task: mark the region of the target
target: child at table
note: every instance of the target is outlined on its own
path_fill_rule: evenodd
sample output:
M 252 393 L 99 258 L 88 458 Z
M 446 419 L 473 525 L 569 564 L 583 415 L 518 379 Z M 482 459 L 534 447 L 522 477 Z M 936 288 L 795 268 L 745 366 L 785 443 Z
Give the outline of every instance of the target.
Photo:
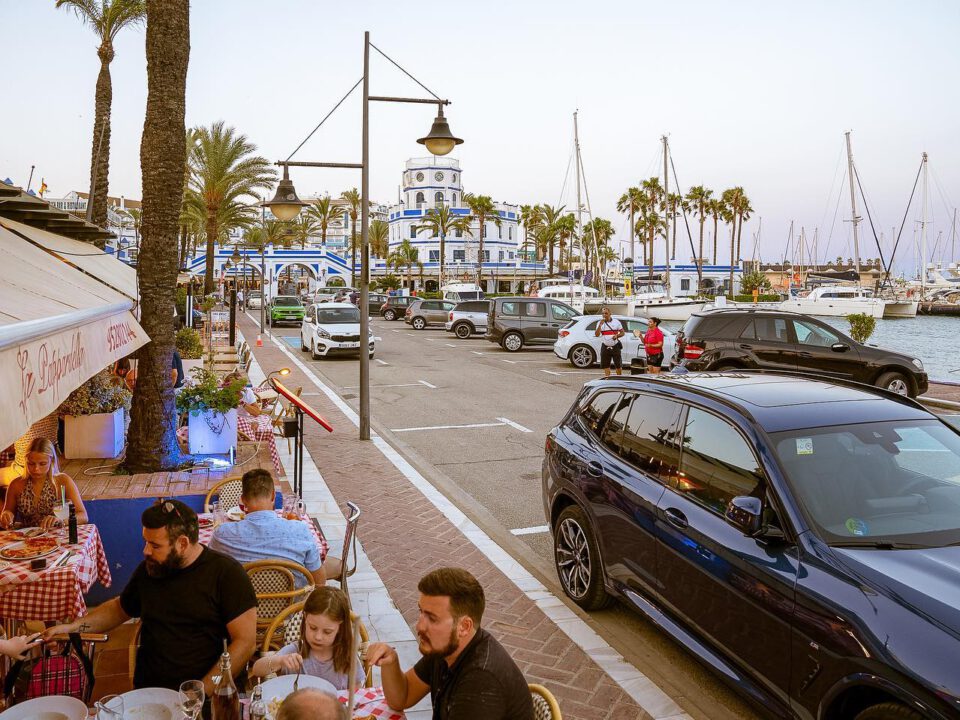
M 285 646 L 275 654 L 259 659 L 250 671 L 253 675 L 262 677 L 274 673 L 281 675 L 301 673 L 322 678 L 330 682 L 339 690 L 349 689 L 350 647 L 353 633 L 348 600 L 344 592 L 336 588 L 320 586 L 310 594 L 304 604 L 299 642 Z M 365 674 L 362 663 L 357 659 L 357 687 L 362 687 L 365 679 Z

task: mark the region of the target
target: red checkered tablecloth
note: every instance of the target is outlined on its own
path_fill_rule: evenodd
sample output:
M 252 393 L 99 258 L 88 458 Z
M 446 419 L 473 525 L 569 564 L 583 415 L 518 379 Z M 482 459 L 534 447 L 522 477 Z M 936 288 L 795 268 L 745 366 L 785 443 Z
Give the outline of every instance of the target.
M 237 413 L 237 432 L 258 442 L 267 442 L 274 467 L 278 476 L 282 473 L 282 467 L 275 441 L 272 422 L 270 415 L 247 416 Z
M 405 716 L 404 712 L 399 712 L 390 708 L 385 699 L 382 688 L 376 687 L 358 689 L 355 694 L 355 702 L 354 717 L 366 715 L 387 720 L 403 720 Z M 338 698 L 345 706 L 349 695 L 349 690 L 338 691 Z
M 310 529 L 316 541 L 319 550 L 321 562 L 325 560 L 329 547 L 328 543 L 320 528 L 312 519 L 298 521 L 305 523 Z M 212 525 L 205 526 L 201 525 L 199 532 L 199 542 L 208 546 L 214 530 Z M 200 518 L 213 519 L 213 515 L 208 513 L 198 515 Z
M 48 567 L 41 570 L 30 570 L 30 561 L 10 561 L 0 566 L 0 617 L 7 619 L 55 621 L 77 618 L 85 614 L 87 609 L 83 595 L 96 581 L 108 588 L 112 581 L 110 570 L 97 527 L 91 523 L 78 526 L 78 543 L 74 545 L 64 543 L 59 551 L 47 556 Z M 74 553 L 66 563 L 57 567 L 50 567 L 68 551 Z

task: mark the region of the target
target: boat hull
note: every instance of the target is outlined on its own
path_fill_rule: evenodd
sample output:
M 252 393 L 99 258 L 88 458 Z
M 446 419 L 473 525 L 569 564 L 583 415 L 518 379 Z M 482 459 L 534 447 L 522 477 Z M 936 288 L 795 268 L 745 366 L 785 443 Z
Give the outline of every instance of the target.
M 919 302 L 913 301 L 887 300 L 884 307 L 883 318 L 911 318 L 916 317 L 918 310 Z
M 702 309 L 705 305 L 704 301 L 690 300 L 682 300 L 674 298 L 664 298 L 662 299 L 638 300 L 634 302 L 633 316 L 638 317 L 656 317 L 663 321 L 671 321 L 684 322 L 690 318 L 692 314 Z
M 780 303 L 780 309 L 815 316 L 842 317 L 852 314 L 864 313 L 878 319 L 883 318 L 886 303 L 880 299 L 868 300 L 862 300 L 837 298 L 823 299 L 816 301 L 812 301 L 805 298 L 791 298 Z

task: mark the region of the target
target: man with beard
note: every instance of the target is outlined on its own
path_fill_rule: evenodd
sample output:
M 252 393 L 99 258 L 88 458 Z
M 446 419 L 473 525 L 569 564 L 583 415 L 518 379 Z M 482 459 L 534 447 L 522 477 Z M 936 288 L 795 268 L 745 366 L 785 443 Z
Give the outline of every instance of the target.
M 412 669 L 402 672 L 396 649 L 385 643 L 370 643 L 366 657 L 367 661 L 380 667 L 385 697 L 391 708 L 400 711 L 414 706 L 429 692 L 431 696 L 434 720 L 534 720 L 534 709 L 526 680 L 503 646 L 480 626 L 485 603 L 483 588 L 468 571 L 458 568 L 441 568 L 424 576 L 419 583 L 419 617 L 415 628 L 422 657 Z
M 72 632 L 106 632 L 137 616 L 142 623 L 133 687 L 162 687 L 177 690 L 185 680 L 202 678 L 208 697 L 213 688 L 213 675 L 218 673 L 218 661 L 227 640 L 234 676 L 243 671 L 255 648 L 257 600 L 251 583 L 241 564 L 198 543 L 199 526 L 196 513 L 181 501 L 171 499 L 158 501 L 142 513 L 144 558 L 119 597 L 108 601 L 75 622 L 47 629 L 45 637 Z

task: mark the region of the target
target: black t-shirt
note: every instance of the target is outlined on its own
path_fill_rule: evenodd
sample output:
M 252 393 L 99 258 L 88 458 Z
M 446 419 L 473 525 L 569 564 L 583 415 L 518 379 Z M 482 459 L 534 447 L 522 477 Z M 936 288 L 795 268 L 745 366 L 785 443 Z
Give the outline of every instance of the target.
M 527 683 L 520 670 L 500 643 L 481 628 L 450 668 L 443 657 L 424 656 L 414 667 L 415 674 L 430 688 L 434 720 L 534 720 L 533 704 Z
M 203 678 L 213 667 L 223 651 L 223 639 L 229 639 L 226 624 L 257 605 L 254 589 L 243 567 L 235 560 L 202 546 L 201 554 L 192 564 L 165 577 L 150 578 L 142 561 L 120 596 L 121 607 L 128 616 L 142 618 L 142 627 L 133 687 L 162 687 L 177 690 L 183 681 Z

